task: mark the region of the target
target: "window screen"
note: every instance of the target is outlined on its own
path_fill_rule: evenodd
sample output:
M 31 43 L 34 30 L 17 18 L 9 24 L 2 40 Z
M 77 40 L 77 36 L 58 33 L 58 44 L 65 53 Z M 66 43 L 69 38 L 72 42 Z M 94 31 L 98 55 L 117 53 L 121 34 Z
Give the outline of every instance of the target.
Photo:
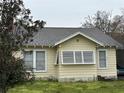
M 64 51 L 63 54 L 63 63 L 74 63 L 74 60 L 73 51 Z
M 45 51 L 36 51 L 36 70 L 45 70 Z
M 75 51 L 75 57 L 76 63 L 82 63 L 82 55 L 81 51 Z
M 93 51 L 83 51 L 83 53 L 84 63 L 93 63 L 94 62 L 93 59 Z
M 25 65 L 27 70 L 32 70 L 33 66 L 33 51 L 25 51 L 24 53 L 24 57 Z
M 106 51 L 99 51 L 99 67 L 102 68 L 106 68 Z

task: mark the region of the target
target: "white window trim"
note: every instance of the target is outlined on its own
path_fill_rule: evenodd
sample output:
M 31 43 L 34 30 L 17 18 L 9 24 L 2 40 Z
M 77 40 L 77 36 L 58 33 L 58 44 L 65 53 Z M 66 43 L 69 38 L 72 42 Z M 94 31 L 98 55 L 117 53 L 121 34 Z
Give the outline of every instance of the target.
M 98 49 L 98 53 L 97 51 L 98 55 L 98 69 L 103 70 L 109 69 L 108 68 L 108 64 L 107 53 L 107 49 Z M 99 56 L 99 51 L 105 51 L 106 55 L 106 67 L 100 67 Z
M 73 52 L 74 64 L 76 64 L 75 52 L 73 50 Z
M 82 59 L 82 63 L 84 63 L 84 56 L 82 51 L 81 53 Z
M 83 65 L 88 64 L 90 65 L 91 64 L 91 65 L 94 64 L 96 64 L 96 54 L 94 50 L 61 50 L 61 61 L 63 65 L 70 65 L 71 64 L 71 65 L 75 64 L 79 65 L 77 64 L 85 64 Z M 64 63 L 63 60 L 63 52 L 68 52 L 69 51 L 73 52 L 74 62 L 74 63 Z M 83 52 L 84 51 L 92 51 L 93 53 L 93 63 L 88 63 L 84 63 Z M 81 53 L 82 59 L 82 63 L 76 63 L 75 55 L 75 51 L 80 51 Z
M 63 60 L 63 52 L 67 52 L 68 51 L 69 53 L 69 51 L 73 52 L 73 57 L 74 55 L 74 51 L 69 50 L 65 50 L 65 51 L 61 51 L 61 58 L 62 64 L 75 64 L 75 60 L 74 58 L 74 63 L 64 63 Z
M 60 59 L 59 55 L 59 51 L 56 51 L 55 60 L 54 66 L 55 65 L 57 65 L 59 64 L 59 59 Z M 58 64 L 57 64 L 57 60 L 58 60 Z
M 33 51 L 33 72 L 47 72 L 47 51 L 42 49 L 24 49 L 24 51 Z M 36 52 L 38 51 L 44 51 L 45 53 L 45 70 L 36 70 Z M 28 72 L 30 72 L 29 70 Z
M 93 53 L 93 63 L 84 63 L 84 55 L 83 58 L 83 63 L 86 64 L 96 64 L 96 54 L 94 50 L 83 50 L 82 53 L 82 55 L 84 51 L 92 51 Z

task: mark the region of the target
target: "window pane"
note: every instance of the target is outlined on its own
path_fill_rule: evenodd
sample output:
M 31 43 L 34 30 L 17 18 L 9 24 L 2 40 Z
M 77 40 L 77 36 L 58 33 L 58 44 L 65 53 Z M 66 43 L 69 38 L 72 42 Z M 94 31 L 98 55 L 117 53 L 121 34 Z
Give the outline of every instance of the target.
M 27 70 L 32 70 L 33 66 L 33 52 L 31 51 L 25 51 L 24 54 L 24 59 L 25 65 Z
M 106 52 L 104 51 L 99 51 L 99 64 L 100 68 L 106 68 Z
M 82 63 L 82 56 L 81 51 L 75 51 L 75 57 L 76 63 Z
M 36 51 L 36 70 L 45 70 L 45 51 Z
M 84 63 L 93 63 L 94 59 L 93 58 L 93 51 L 84 51 L 83 53 Z
M 57 53 L 56 57 L 57 55 L 56 64 L 59 64 L 59 53 Z
M 71 51 L 64 51 L 63 54 L 63 63 L 74 63 L 74 61 L 73 52 Z

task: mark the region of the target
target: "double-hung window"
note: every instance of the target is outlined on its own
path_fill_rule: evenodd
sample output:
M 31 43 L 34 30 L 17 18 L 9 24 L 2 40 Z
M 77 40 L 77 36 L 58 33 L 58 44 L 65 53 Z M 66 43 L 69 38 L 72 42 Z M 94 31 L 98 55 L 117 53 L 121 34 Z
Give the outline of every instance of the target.
M 26 68 L 28 71 L 32 69 L 33 67 L 33 51 L 25 51 L 24 54 L 24 60 Z
M 46 61 L 45 54 L 46 56 L 45 51 L 35 50 L 32 51 L 25 51 L 24 54 L 24 60 L 27 71 L 32 71 L 30 70 L 37 71 L 46 71 Z
M 37 71 L 40 70 L 40 71 L 43 70 L 41 71 L 45 70 L 45 51 L 36 51 L 36 67 L 35 67 Z
M 105 68 L 107 67 L 107 61 L 106 56 L 107 58 L 106 54 L 106 50 L 102 50 L 102 49 L 98 51 L 99 59 L 99 68 L 103 69 L 102 68 L 104 69 Z
M 94 52 L 92 51 L 63 51 L 62 54 L 62 60 L 63 58 L 62 63 L 65 64 L 94 64 L 95 63 L 94 60 Z

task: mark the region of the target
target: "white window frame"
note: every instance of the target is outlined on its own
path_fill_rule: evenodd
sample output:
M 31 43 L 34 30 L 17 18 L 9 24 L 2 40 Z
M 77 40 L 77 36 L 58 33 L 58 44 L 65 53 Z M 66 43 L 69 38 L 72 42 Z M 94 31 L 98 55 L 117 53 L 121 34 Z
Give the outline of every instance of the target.
M 83 56 L 83 52 L 79 50 L 77 51 L 74 51 L 73 49 L 74 59 L 74 63 L 77 64 L 83 64 L 84 62 Z M 75 52 L 81 52 L 81 57 L 82 63 L 76 63 L 76 61 Z
M 93 53 L 93 63 L 86 63 L 82 62 L 85 64 L 96 64 L 96 57 L 95 59 L 96 55 L 95 51 L 92 50 L 83 50 L 82 53 L 82 55 L 84 51 L 88 52 L 87 51 L 91 52 L 92 51 Z M 84 55 L 83 57 L 83 62 L 84 60 Z
M 57 51 L 55 57 L 55 61 L 54 65 L 58 65 L 59 64 L 60 57 L 59 52 L 60 51 Z M 57 63 L 58 60 L 58 64 Z
M 33 53 L 33 72 L 47 72 L 47 51 L 42 49 L 26 49 L 23 51 L 32 51 Z M 44 51 L 45 53 L 45 70 L 36 70 L 36 52 L 38 51 Z M 30 72 L 29 70 L 28 72 Z
M 102 69 L 101 70 L 103 69 L 104 70 L 108 68 L 108 64 L 107 53 L 107 49 L 98 49 L 98 69 Z M 100 67 L 99 56 L 99 51 L 105 51 L 106 55 L 106 67 Z
M 96 55 L 96 54 L 94 50 L 63 50 L 61 52 L 61 61 L 63 65 L 66 65 L 73 64 L 71 65 L 76 64 L 90 64 L 88 65 L 92 64 L 96 64 L 96 57 L 95 59 Z M 64 63 L 63 60 L 63 52 L 68 52 L 69 51 L 73 52 L 74 62 L 75 63 Z M 83 57 L 83 51 L 92 51 L 93 53 L 93 62 L 91 63 L 84 63 L 84 57 L 83 59 L 84 55 Z M 81 53 L 82 59 L 82 63 L 76 63 L 75 54 L 76 51 L 82 52 Z
M 74 51 L 68 50 L 64 51 L 61 51 L 61 56 L 62 64 L 75 64 L 75 59 L 74 54 L 75 54 Z M 63 60 L 63 52 L 73 52 L 74 62 L 74 63 L 64 63 Z

